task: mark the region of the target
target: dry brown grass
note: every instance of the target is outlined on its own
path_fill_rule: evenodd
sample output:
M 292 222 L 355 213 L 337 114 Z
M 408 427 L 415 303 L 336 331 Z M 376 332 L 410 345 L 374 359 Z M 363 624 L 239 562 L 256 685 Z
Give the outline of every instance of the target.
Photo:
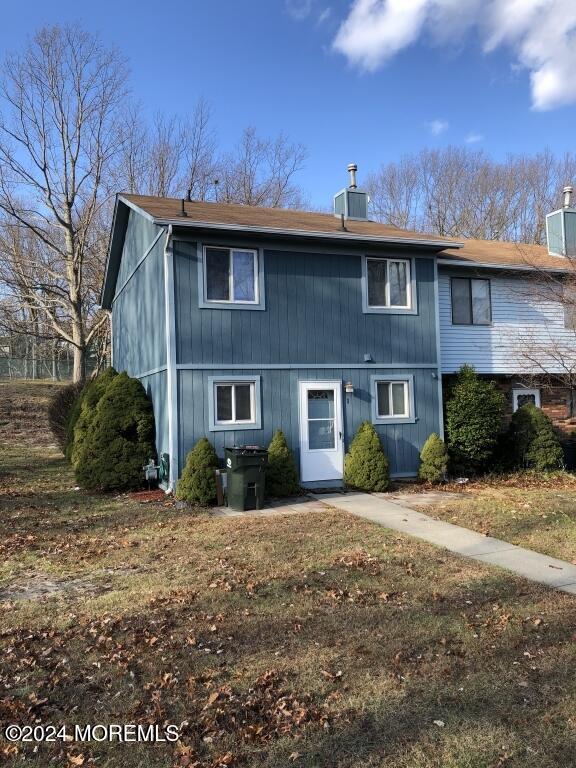
M 76 491 L 68 468 L 53 449 L 4 446 L 0 494 L 2 551 L 0 589 L 22 586 L 36 578 L 52 581 L 57 587 L 42 599 L 18 599 L 5 590 L 0 607 L 0 720 L 4 723 L 182 723 L 178 745 L 89 744 L 13 745 L 0 741 L 0 751 L 7 765 L 137 767 L 203 766 L 394 768 L 549 768 L 573 765 L 576 752 L 575 599 L 523 581 L 335 511 L 270 518 L 212 518 L 201 511 L 177 511 L 171 506 Z

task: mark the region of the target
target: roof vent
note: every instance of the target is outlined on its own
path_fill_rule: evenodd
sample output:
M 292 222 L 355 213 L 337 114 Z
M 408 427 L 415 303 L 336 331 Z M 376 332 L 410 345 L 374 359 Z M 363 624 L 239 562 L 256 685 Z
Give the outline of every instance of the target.
M 337 193 L 334 197 L 334 215 L 339 218 L 358 220 L 368 220 L 368 209 L 369 197 L 367 193 L 362 191 L 357 188 L 357 164 L 351 163 L 347 168 L 350 178 L 350 183 L 348 187 Z
M 546 217 L 546 233 L 548 249 L 549 254 L 564 257 L 576 257 L 576 211 L 572 206 L 571 198 L 574 188 L 570 185 L 566 185 L 563 190 L 563 208 L 550 213 Z

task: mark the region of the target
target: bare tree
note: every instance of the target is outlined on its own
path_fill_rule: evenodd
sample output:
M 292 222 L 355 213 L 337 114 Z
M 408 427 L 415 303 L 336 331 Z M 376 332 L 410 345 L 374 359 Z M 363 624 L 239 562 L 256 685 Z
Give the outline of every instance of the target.
M 548 150 L 531 157 L 511 155 L 502 162 L 496 162 L 481 151 L 458 147 L 448 147 L 441 150 L 425 150 L 381 167 L 378 171 L 369 175 L 366 185 L 371 197 L 373 214 L 377 219 L 400 226 L 429 231 L 445 236 L 460 236 L 482 239 L 500 239 L 541 244 L 545 242 L 545 215 L 559 204 L 559 193 L 566 181 L 576 177 L 576 156 L 568 154 L 558 159 Z
M 50 26 L 40 30 L 22 54 L 9 57 L 4 64 L 0 94 L 3 103 L 0 119 L 0 211 L 4 214 L 2 244 L 5 263 L 3 278 L 8 285 L 15 284 L 27 303 L 47 319 L 57 335 L 71 345 L 74 351 L 74 381 L 84 379 L 87 347 L 107 322 L 106 314 L 97 311 L 98 285 L 101 281 L 105 251 L 108 197 L 103 178 L 117 157 L 123 141 L 118 119 L 118 111 L 125 97 L 125 64 L 116 51 L 104 48 L 98 39 L 76 27 Z
M 306 157 L 306 150 L 302 145 L 291 143 L 282 133 L 274 140 L 259 138 L 254 127 L 248 127 L 244 131 L 235 151 L 224 156 L 220 162 L 219 200 L 223 202 L 272 207 L 301 208 L 305 203 L 301 190 L 294 182 L 294 177 L 303 168 Z

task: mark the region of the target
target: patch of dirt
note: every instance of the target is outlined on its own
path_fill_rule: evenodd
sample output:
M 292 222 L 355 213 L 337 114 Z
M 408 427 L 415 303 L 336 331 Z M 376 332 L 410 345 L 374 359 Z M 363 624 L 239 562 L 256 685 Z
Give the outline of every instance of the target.
M 37 447 L 43 446 L 57 448 L 54 437 L 49 427 L 47 412 L 47 408 L 52 396 L 61 384 L 57 383 L 21 381 L 0 381 L 0 443 L 23 445 Z
M 132 492 L 127 495 L 130 499 L 140 503 L 160 502 L 165 502 L 169 498 L 163 490 L 159 489 L 154 489 L 152 490 L 147 490 Z
M 86 594 L 95 595 L 107 591 L 108 587 L 94 584 L 85 579 L 75 579 L 59 578 L 38 573 L 25 580 L 17 581 L 7 587 L 0 589 L 0 601 L 37 600 L 57 595 L 67 594 L 72 595 Z

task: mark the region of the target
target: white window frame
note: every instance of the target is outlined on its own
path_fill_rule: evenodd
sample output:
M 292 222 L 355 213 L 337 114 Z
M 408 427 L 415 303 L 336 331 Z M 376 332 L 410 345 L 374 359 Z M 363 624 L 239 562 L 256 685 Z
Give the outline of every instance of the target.
M 414 376 L 410 374 L 391 375 L 386 373 L 379 375 L 372 375 L 371 381 L 372 418 L 373 424 L 409 423 L 413 423 L 417 421 L 415 412 L 414 391 Z M 405 410 L 403 415 L 383 415 L 378 413 L 378 384 L 385 383 L 389 384 L 400 383 L 404 383 L 404 398 Z M 392 410 L 392 389 L 390 386 L 389 395 L 390 412 Z
M 363 257 L 362 264 L 362 287 L 363 309 L 364 313 L 416 314 L 417 310 L 414 259 L 410 258 L 381 256 L 368 254 Z M 368 264 L 371 261 L 375 261 L 386 262 L 385 305 L 374 305 L 369 303 Z M 390 292 L 389 269 L 390 263 L 404 263 L 406 268 L 407 304 L 403 305 L 390 304 Z
M 209 431 L 216 431 L 256 429 L 261 429 L 261 415 L 260 376 L 216 376 L 208 378 Z M 250 385 L 250 394 L 251 416 L 250 420 L 235 420 L 235 412 L 236 406 L 235 395 L 232 396 L 232 420 L 217 420 L 217 387 L 224 386 L 246 385 Z
M 207 243 L 202 246 L 201 255 L 201 265 L 199 285 L 200 293 L 200 307 L 213 307 L 255 309 L 264 309 L 263 292 L 263 256 L 259 249 L 235 245 L 214 245 Z M 208 299 L 207 280 L 207 249 L 229 252 L 229 295 L 230 299 Z M 233 298 L 234 292 L 233 272 L 234 268 L 232 255 L 234 251 L 252 253 L 254 261 L 254 300 L 238 300 Z
M 513 408 L 513 412 L 516 412 L 518 409 L 518 397 L 522 395 L 533 395 L 535 398 L 535 403 L 536 407 L 540 408 L 541 404 L 540 389 L 520 388 L 513 388 L 512 391 Z

